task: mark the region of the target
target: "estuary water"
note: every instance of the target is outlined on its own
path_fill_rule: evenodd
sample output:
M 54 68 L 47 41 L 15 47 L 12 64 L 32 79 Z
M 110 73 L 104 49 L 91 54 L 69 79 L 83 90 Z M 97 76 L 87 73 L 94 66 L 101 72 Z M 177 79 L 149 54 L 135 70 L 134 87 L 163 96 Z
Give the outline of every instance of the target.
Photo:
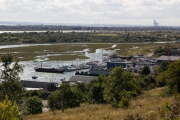
M 96 61 L 97 60 L 100 62 L 102 62 L 104 58 L 109 56 L 113 51 L 101 49 L 102 48 L 98 49 L 95 49 L 97 50 L 93 53 L 89 53 L 89 51 L 90 50 L 86 49 L 82 51 L 73 51 L 76 52 L 84 52 L 84 55 L 88 57 L 89 59 L 82 60 L 78 59 L 71 61 L 37 61 L 39 60 L 33 61 L 21 61 L 18 63 L 24 65 L 24 72 L 21 74 L 20 75 L 21 80 L 39 81 L 44 82 L 53 82 L 60 83 L 60 80 L 65 78 L 66 81 L 68 81 L 71 77 L 75 75 L 75 71 L 71 72 L 58 73 L 52 73 L 36 72 L 34 69 L 34 67 L 40 67 L 42 62 L 42 67 L 52 67 L 56 68 L 60 67 L 64 65 L 77 65 L 92 61 Z M 28 46 L 48 45 L 52 45 L 50 44 L 27 44 L 23 45 L 12 45 L 0 46 L 0 49 L 5 48 L 21 47 Z M 32 76 L 36 76 L 39 78 L 35 79 L 32 79 Z M 108 56 L 103 56 L 103 54 L 106 55 Z M 82 71 L 87 71 L 85 70 L 84 70 Z M 0 64 L 2 64 L 1 62 Z

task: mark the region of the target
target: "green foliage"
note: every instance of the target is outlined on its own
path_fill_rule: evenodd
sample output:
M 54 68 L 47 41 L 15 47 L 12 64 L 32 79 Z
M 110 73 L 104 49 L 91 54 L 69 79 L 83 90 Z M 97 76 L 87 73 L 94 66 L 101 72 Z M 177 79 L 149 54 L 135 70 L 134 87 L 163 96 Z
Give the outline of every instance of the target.
M 130 104 L 130 100 L 127 98 L 123 96 L 119 104 L 120 107 L 123 108 L 128 108 Z
M 106 76 L 107 75 L 100 75 L 98 78 L 91 81 L 88 86 L 88 102 L 93 103 L 103 103 L 105 102 L 103 94 L 105 86 Z
M 62 32 L 38 32 L 40 33 L 34 32 L 25 32 L 20 34 L 18 33 L 2 33 L 0 38 L 0 42 L 5 43 L 21 43 L 19 42 L 26 43 L 45 43 L 50 42 L 48 43 L 57 42 L 61 43 L 64 42 L 104 42 L 110 43 L 128 42 L 137 42 L 144 41 L 148 42 L 161 41 L 167 40 L 169 41 L 177 39 L 179 36 L 178 32 L 174 31 L 171 33 L 168 31 L 164 31 L 160 33 L 156 32 L 144 32 L 146 31 L 140 32 L 127 32 L 129 31 L 122 33 L 124 32 L 118 32 L 114 33 L 106 31 L 107 32 L 98 32 L 98 33 L 93 29 L 98 29 L 96 28 L 80 28 L 81 29 L 85 29 L 95 31 L 93 32 L 76 32 L 74 31 L 70 33 Z M 33 30 L 35 29 L 42 30 L 46 29 L 47 30 L 56 30 L 54 31 L 65 29 L 69 29 L 69 28 L 63 28 L 65 27 L 59 28 L 49 28 L 45 27 L 45 28 L 38 29 L 40 28 L 33 28 Z M 161 53 L 163 52 L 162 48 L 157 50 L 156 49 L 156 53 Z M 112 28 L 116 31 L 117 30 L 122 30 L 122 28 Z M 164 35 L 170 36 L 168 38 L 164 37 Z M 71 28 L 70 29 L 79 30 L 79 27 L 78 29 Z M 126 30 L 128 29 L 123 29 L 123 31 Z M 20 29 L 23 31 L 24 31 L 24 29 Z M 26 30 L 29 29 L 28 27 Z
M 157 83 L 159 87 L 165 86 L 166 85 L 168 76 L 167 75 L 167 71 L 166 71 L 159 73 L 159 74 L 156 78 Z
M 18 62 L 13 63 L 13 59 L 12 55 L 8 53 L 7 55 L 3 55 L 1 58 L 2 62 L 3 62 L 2 67 L 3 69 L 1 71 L 1 79 L 4 80 L 0 86 L 0 97 L 1 99 L 5 99 L 6 94 L 10 100 L 13 101 L 18 100 L 21 96 L 22 91 L 22 87 L 19 81 L 20 80 L 19 73 L 22 73 L 23 71 L 23 66 L 18 64 Z
M 51 110 L 61 109 L 61 100 L 63 96 L 63 107 L 66 108 L 71 108 L 75 107 L 80 106 L 80 103 L 84 101 L 84 95 L 81 90 L 81 89 L 77 87 L 79 86 L 71 86 L 67 83 L 63 83 L 60 87 L 60 89 L 49 95 L 48 100 L 48 105 Z
M 176 61 L 170 64 L 167 71 L 166 70 L 167 76 L 167 85 L 173 94 L 174 93 L 180 93 L 180 76 L 179 78 L 180 72 L 180 60 Z
M 143 75 L 147 75 L 151 73 L 150 68 L 146 65 L 145 65 L 142 70 L 141 74 Z
M 154 51 L 154 54 L 158 56 L 167 55 L 167 49 L 165 48 L 160 47 Z
M 179 115 L 180 117 L 180 103 L 178 102 L 173 103 L 173 104 L 169 102 L 166 102 L 164 105 L 164 107 L 160 109 L 159 113 L 161 116 L 163 120 L 179 120 L 180 119 Z
M 5 101 L 4 99 L 1 103 L 0 101 L 0 120 L 19 120 L 19 113 L 18 108 L 16 102 L 13 102 L 9 100 L 7 96 L 6 95 Z
M 42 106 L 42 101 L 39 97 L 35 96 L 31 97 L 29 97 L 26 102 L 27 107 L 27 111 L 31 114 L 37 114 L 42 113 L 42 109 L 43 105 Z
M 165 61 L 166 62 L 162 62 L 160 65 L 159 69 L 159 73 L 163 72 L 167 70 L 170 63 Z
M 118 107 L 119 103 L 122 99 L 124 97 L 128 99 L 129 99 L 136 96 L 141 93 L 140 89 L 134 81 L 135 77 L 132 73 L 125 71 L 120 67 L 116 67 L 111 71 L 109 76 L 107 78 L 104 91 L 104 97 L 105 101 L 109 103 L 114 107 Z
M 155 76 L 149 75 L 145 76 L 141 76 L 140 80 L 141 79 L 142 79 L 141 86 L 142 88 L 148 90 L 148 89 L 152 89 L 156 87 L 156 81 L 154 77 Z
M 56 91 L 49 95 L 48 98 L 48 107 L 52 110 L 56 110 L 57 108 L 57 110 L 61 109 L 61 94 L 59 90 L 56 90 Z
M 75 105 L 69 106 L 72 107 L 80 106 L 80 103 L 82 103 L 86 101 L 86 92 L 83 91 L 85 87 L 85 84 L 78 83 L 80 84 L 71 86 L 71 89 L 70 87 L 73 96 L 72 97 L 74 98 L 68 98 L 74 100 L 74 103 L 73 102 L 73 101 L 71 102 Z
M 28 98 L 28 97 L 37 96 L 41 98 L 44 98 L 44 94 L 49 91 L 47 90 L 29 90 L 31 91 L 27 91 L 23 92 L 22 96 Z

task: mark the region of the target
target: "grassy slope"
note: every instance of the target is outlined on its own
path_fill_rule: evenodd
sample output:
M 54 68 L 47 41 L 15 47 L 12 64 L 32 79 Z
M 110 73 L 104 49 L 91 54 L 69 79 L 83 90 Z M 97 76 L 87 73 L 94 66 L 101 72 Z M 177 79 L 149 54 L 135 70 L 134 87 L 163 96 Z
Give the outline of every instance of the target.
M 48 112 L 36 115 L 30 115 L 25 117 L 26 120 L 122 120 L 128 115 L 132 115 L 136 116 L 137 114 L 141 116 L 141 118 L 146 119 L 154 119 L 158 120 L 160 116 L 159 112 L 158 112 L 160 107 L 161 109 L 167 101 L 168 102 L 172 103 L 175 101 L 174 97 L 162 97 L 162 91 L 165 89 L 161 88 L 157 88 L 152 90 L 144 92 L 144 93 L 135 99 L 133 100 L 131 100 L 131 104 L 129 108 L 127 109 L 115 109 L 109 106 L 110 105 L 94 104 L 81 104 L 81 106 L 76 108 L 68 109 L 67 108 L 63 114 L 61 111 Z

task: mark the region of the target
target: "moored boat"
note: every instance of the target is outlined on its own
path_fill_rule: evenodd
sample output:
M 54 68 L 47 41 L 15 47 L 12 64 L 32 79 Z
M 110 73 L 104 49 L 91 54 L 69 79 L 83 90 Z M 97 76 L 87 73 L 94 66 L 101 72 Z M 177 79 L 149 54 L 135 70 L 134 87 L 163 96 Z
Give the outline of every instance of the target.
M 38 77 L 34 75 L 33 77 L 32 75 L 32 79 L 37 79 Z
M 36 67 L 34 68 L 36 72 L 41 72 L 54 73 L 64 73 L 64 70 L 60 68 L 44 68 L 43 69 L 42 64 L 41 62 L 41 67 Z
M 34 68 L 36 72 L 41 72 L 54 73 L 63 73 L 65 71 L 61 69 L 51 68 L 40 68 L 36 67 Z

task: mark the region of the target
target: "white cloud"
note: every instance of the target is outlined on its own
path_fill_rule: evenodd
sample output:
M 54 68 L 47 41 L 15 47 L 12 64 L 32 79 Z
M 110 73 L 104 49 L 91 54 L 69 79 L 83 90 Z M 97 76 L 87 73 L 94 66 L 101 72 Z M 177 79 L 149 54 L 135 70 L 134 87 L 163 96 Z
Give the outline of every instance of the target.
M 93 24 L 98 22 L 102 23 L 111 24 L 133 24 L 138 25 L 145 24 L 149 25 L 153 24 L 153 19 L 155 19 L 163 25 L 180 25 L 179 18 L 180 20 L 180 0 L 122 0 L 0 0 L 0 15 L 1 21 L 13 21 L 36 22 L 44 22 L 53 23 L 51 22 L 60 23 L 86 23 Z

